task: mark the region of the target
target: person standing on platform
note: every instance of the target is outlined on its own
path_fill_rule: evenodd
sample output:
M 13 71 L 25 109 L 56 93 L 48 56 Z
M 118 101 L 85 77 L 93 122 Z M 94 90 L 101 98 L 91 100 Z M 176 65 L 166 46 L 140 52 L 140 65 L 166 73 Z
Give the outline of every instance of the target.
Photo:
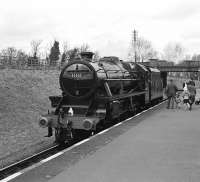
M 174 104 L 176 93 L 178 90 L 177 86 L 175 85 L 172 79 L 169 81 L 169 83 L 166 88 L 165 92 L 168 99 L 167 105 L 167 109 L 170 109 L 170 104 L 172 107 L 171 106 L 172 110 L 174 108 Z
M 186 80 L 184 83 L 183 81 L 183 91 L 184 89 L 186 84 Z
M 190 108 L 189 98 L 190 96 L 190 92 L 188 90 L 188 86 L 185 82 L 185 84 L 182 95 L 183 99 L 183 105 L 185 106 L 185 110 L 188 110 L 186 109 Z
M 192 110 L 192 106 L 195 101 L 196 91 L 195 85 L 192 83 L 195 83 L 190 81 L 188 84 L 188 90 L 190 94 L 189 99 L 189 103 L 190 105 L 189 110 Z
M 189 85 L 191 85 L 195 87 L 195 82 L 192 77 L 189 82 Z

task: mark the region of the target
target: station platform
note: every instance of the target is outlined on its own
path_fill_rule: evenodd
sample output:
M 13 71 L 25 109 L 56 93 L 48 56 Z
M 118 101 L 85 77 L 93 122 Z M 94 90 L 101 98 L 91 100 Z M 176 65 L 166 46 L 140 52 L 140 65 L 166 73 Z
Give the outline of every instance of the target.
M 110 130 L 89 140 L 86 142 L 43 164 L 19 176 L 11 181 L 20 182 L 46 182 L 44 181 L 54 182 L 109 182 L 113 181 L 118 182 L 130 182 L 134 181 L 139 182 L 200 182 L 200 106 L 194 106 L 193 111 L 187 111 L 183 109 L 165 109 L 165 103 L 152 111 L 149 111 Z

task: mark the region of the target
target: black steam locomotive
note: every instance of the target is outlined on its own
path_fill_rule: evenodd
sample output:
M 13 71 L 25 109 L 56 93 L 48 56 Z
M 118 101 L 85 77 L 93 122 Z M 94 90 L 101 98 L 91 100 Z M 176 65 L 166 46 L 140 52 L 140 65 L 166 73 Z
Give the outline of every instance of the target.
M 153 103 L 161 101 L 163 96 L 163 81 L 159 70 L 154 68 L 144 66 L 144 65 L 131 62 L 125 62 L 120 60 L 116 57 L 105 57 L 96 62 L 92 62 L 93 53 L 89 52 L 82 52 L 80 58 L 70 62 L 62 69 L 60 76 L 60 85 L 62 92 L 62 96 L 50 96 L 51 105 L 55 108 L 55 111 L 49 113 L 45 116 L 41 117 L 39 123 L 41 127 L 48 127 L 48 136 L 53 136 L 53 127 L 55 131 L 55 138 L 57 143 L 63 143 L 72 140 L 77 137 L 89 135 L 109 123 L 115 121 L 123 114 L 129 112 L 135 113 L 137 110 Z

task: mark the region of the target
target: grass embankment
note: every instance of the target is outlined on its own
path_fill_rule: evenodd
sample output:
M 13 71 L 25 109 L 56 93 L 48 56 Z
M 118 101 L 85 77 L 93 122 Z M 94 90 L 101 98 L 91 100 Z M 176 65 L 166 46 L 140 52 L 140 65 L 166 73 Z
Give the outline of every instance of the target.
M 7 156 L 14 152 L 19 151 L 33 144 L 45 140 L 49 140 L 43 137 L 47 131 L 46 129 L 39 128 L 38 123 L 38 119 L 40 115 L 46 113 L 50 107 L 50 103 L 48 99 L 48 95 L 58 95 L 61 93 L 59 89 L 59 71 L 41 71 L 19 70 L 5 69 L 0 71 L 0 158 Z

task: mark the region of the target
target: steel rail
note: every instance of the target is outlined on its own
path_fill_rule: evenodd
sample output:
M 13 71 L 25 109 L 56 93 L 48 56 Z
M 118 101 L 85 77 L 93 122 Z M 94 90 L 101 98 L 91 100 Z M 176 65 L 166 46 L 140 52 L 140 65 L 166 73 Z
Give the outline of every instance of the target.
M 12 167 L 22 163 L 33 158 L 34 157 L 39 156 L 37 155 L 42 155 L 44 153 L 49 152 L 47 151 L 52 150 L 58 147 L 58 145 L 54 145 L 56 146 L 53 146 L 49 148 L 44 150 L 32 155 L 33 156 L 30 156 L 19 161 L 13 163 L 7 166 L 0 169 L 0 173 Z

